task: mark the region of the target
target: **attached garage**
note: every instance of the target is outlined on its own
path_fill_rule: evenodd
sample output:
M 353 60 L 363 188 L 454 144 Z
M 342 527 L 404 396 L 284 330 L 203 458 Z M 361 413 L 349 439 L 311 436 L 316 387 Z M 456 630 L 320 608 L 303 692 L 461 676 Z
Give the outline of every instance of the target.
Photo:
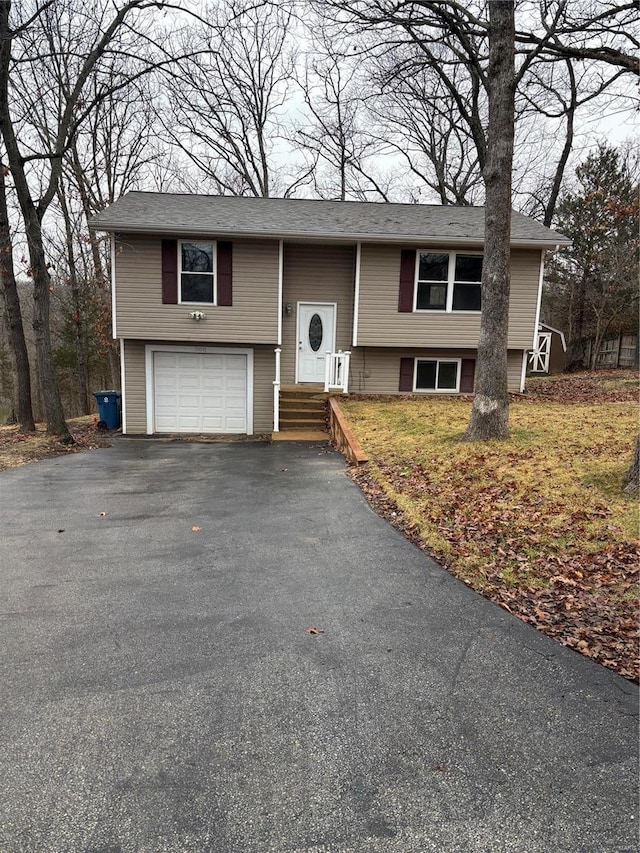
M 251 350 L 230 349 L 226 350 L 212 347 L 176 348 L 165 346 L 148 346 L 146 350 L 147 378 L 147 433 L 228 433 L 253 434 L 252 404 L 253 396 L 253 354 Z

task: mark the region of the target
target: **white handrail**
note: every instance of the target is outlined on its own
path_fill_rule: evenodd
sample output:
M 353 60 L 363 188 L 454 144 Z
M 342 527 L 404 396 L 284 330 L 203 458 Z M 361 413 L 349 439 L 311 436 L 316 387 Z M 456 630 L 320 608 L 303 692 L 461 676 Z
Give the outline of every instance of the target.
M 325 392 L 332 390 L 339 390 L 343 393 L 348 393 L 350 358 L 351 352 L 339 350 L 337 353 L 327 351 L 325 355 Z
M 273 425 L 273 432 L 279 432 L 279 403 L 280 385 L 281 381 L 280 374 L 281 348 L 277 348 L 274 350 L 275 356 L 275 379 L 273 382 L 273 404 L 274 408 Z

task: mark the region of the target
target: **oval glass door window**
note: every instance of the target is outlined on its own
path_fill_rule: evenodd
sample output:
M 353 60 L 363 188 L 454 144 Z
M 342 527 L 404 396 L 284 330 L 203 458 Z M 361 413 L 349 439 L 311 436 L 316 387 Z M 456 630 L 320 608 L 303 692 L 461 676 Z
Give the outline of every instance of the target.
M 323 326 L 321 318 L 317 313 L 314 313 L 310 319 L 309 324 L 309 329 L 308 333 L 309 339 L 309 346 L 313 352 L 317 352 L 321 347 L 323 336 Z

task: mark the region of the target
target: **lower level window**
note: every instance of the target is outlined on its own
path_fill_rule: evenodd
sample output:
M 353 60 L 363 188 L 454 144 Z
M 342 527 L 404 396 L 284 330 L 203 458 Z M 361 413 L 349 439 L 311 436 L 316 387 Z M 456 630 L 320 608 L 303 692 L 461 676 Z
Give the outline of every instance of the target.
M 460 360 L 444 360 L 440 359 L 426 360 L 418 359 L 416 363 L 415 384 L 415 391 L 459 391 L 460 369 Z

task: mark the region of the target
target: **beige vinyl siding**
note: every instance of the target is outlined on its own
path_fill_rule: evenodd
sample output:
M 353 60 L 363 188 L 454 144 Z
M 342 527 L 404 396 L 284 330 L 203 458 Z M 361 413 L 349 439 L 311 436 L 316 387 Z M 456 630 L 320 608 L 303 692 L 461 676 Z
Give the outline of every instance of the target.
M 273 347 L 255 347 L 254 352 L 254 433 L 270 433 L 273 429 L 273 382 L 275 378 L 275 357 Z
M 124 385 L 123 392 L 126 420 L 126 433 L 131 434 L 146 434 L 146 388 L 145 365 L 145 342 L 135 340 L 127 340 L 123 342 L 124 352 Z
M 166 341 L 157 340 L 153 341 L 127 340 L 124 344 L 124 372 L 125 386 L 123 390 L 126 408 L 126 433 L 131 434 L 145 434 L 147 429 L 146 410 L 145 347 L 151 343 L 169 345 Z M 275 355 L 272 347 L 254 347 L 253 352 L 253 368 L 254 372 L 253 387 L 253 433 L 270 433 L 273 427 L 273 384 L 275 368 Z M 205 342 L 209 345 L 218 347 L 218 343 Z M 185 346 L 184 342 L 175 342 L 177 346 Z
M 355 257 L 355 248 L 347 246 L 284 244 L 284 257 L 283 303 L 292 303 L 293 309 L 291 315 L 284 314 L 281 371 L 282 383 L 295 383 L 297 343 L 297 302 L 325 302 L 337 304 L 336 325 L 336 349 L 351 350 L 352 336 Z
M 363 243 L 361 253 L 359 310 L 358 317 L 358 346 L 392 346 L 477 347 L 480 328 L 480 314 L 473 312 L 430 312 L 398 313 L 398 300 L 401 248 Z M 535 327 L 540 261 L 540 252 L 533 250 L 513 250 L 511 257 L 512 268 L 508 343 L 511 348 L 531 348 Z M 443 251 L 461 251 L 460 247 L 433 247 Z M 469 247 L 466 251 L 482 251 L 481 247 Z
M 511 277 L 509 323 L 509 334 L 508 343 L 510 347 L 532 348 L 536 334 L 536 318 L 540 268 L 542 260 L 542 252 L 536 251 L 513 250 L 511 254 Z
M 277 343 L 278 307 L 279 246 L 278 241 L 239 241 L 233 243 L 233 306 L 166 305 L 162 303 L 161 238 L 138 235 L 118 235 L 116 247 L 116 332 L 119 337 L 164 341 L 237 343 L 235 344 Z M 196 307 L 207 315 L 204 320 L 195 321 L 188 316 Z
M 349 393 L 380 394 L 399 394 L 400 361 L 402 357 L 456 359 L 468 358 L 477 359 L 476 350 L 445 348 L 423 349 L 403 349 L 359 347 L 352 351 Z M 507 359 L 508 387 L 510 392 L 520 392 L 520 387 L 523 352 L 519 350 L 509 350 Z

